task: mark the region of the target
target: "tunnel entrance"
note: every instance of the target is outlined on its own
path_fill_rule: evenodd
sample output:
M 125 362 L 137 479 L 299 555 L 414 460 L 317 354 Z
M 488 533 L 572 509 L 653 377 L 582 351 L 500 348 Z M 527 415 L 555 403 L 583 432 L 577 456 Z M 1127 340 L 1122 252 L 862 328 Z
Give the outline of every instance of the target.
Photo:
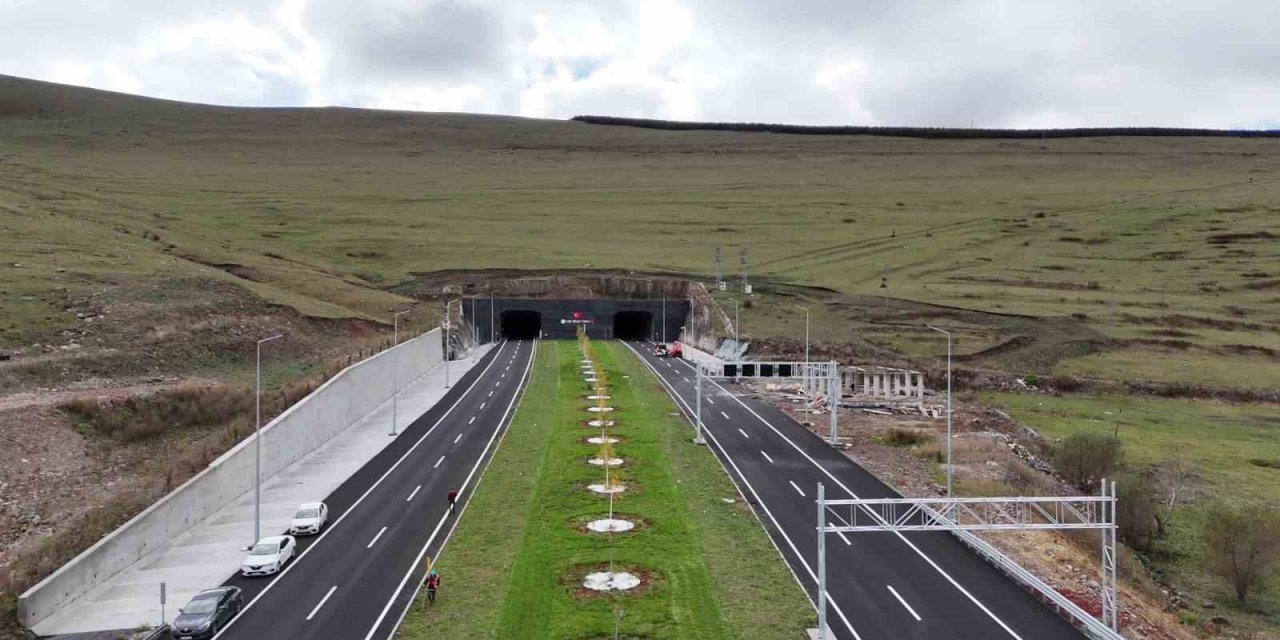
M 650 340 L 653 322 L 653 313 L 646 311 L 617 311 L 613 317 L 613 337 L 620 340 Z
M 539 338 L 542 327 L 542 316 L 540 312 L 529 310 L 508 310 L 502 312 L 500 316 L 500 329 L 501 337 L 505 339 L 522 340 Z

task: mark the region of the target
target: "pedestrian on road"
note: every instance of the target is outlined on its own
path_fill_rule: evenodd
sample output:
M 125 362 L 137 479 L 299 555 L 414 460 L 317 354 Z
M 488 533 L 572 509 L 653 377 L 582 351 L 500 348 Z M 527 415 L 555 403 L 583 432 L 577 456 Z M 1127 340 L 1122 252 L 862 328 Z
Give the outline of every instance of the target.
M 458 494 L 457 488 L 455 487 L 450 490 L 448 494 L 448 498 L 449 510 L 450 514 L 456 513 L 456 502 Z
M 433 568 L 428 574 L 425 581 L 427 592 L 427 596 L 429 603 L 433 605 L 436 598 L 437 590 L 440 584 L 440 577 L 436 571 Z

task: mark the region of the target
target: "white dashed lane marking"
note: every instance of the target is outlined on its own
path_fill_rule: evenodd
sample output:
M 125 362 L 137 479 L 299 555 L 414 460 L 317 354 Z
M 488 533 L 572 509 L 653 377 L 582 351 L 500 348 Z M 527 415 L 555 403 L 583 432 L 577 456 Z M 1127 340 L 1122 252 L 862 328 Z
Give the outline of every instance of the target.
M 789 481 L 790 485 L 798 492 L 801 497 L 805 497 L 805 493 L 800 488 L 794 481 Z
M 306 618 L 307 621 L 311 620 L 332 595 L 338 586 L 334 585 L 330 589 Z
M 743 437 L 749 439 L 750 437 L 745 431 L 740 428 L 738 430 Z
M 441 456 L 437 462 L 433 465 L 433 469 L 438 468 L 445 458 L 445 456 Z
M 373 538 L 369 543 L 366 548 L 370 549 L 374 546 L 381 536 L 386 531 L 387 527 L 383 526 L 379 531 Z
M 418 485 L 411 493 L 406 499 L 406 502 L 411 501 L 418 493 L 421 489 L 421 485 Z
M 761 455 L 770 463 L 774 463 L 774 461 L 768 454 L 763 451 L 760 451 Z

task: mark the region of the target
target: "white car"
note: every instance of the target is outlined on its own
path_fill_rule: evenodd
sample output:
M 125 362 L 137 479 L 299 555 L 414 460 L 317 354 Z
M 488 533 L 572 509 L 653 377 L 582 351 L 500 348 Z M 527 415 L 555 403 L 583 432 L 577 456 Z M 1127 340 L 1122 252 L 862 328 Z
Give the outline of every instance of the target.
M 241 571 L 242 575 L 247 577 L 252 576 L 270 575 L 279 572 L 294 556 L 296 552 L 296 541 L 292 535 L 266 537 L 262 539 L 250 549 L 249 554 L 242 564 Z
M 319 533 L 326 523 L 328 515 L 327 506 L 322 502 L 306 503 L 299 506 L 291 522 L 289 533 L 293 535 L 309 535 Z

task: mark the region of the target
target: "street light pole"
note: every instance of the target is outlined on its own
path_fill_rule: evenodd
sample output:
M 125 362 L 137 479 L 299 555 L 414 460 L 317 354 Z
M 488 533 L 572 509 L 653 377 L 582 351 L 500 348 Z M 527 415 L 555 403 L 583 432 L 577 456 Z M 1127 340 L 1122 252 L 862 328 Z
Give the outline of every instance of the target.
M 805 350 L 804 365 L 802 381 L 806 398 L 805 401 L 805 414 L 811 413 L 811 409 L 808 402 L 808 396 L 811 391 L 811 381 L 809 348 L 810 328 L 810 311 L 808 307 L 797 305 L 797 307 L 805 312 Z
M 929 325 L 925 325 L 930 329 L 946 335 L 947 339 L 947 442 L 946 450 L 947 464 L 947 497 L 952 498 L 952 333 Z
M 261 520 L 260 515 L 261 471 L 261 359 L 262 345 L 267 342 L 283 338 L 285 334 L 278 334 L 257 341 L 255 400 L 255 488 L 254 499 L 255 527 L 254 544 L 260 539 Z
M 449 372 L 450 348 L 450 332 L 451 328 L 450 311 L 451 301 L 447 301 L 445 307 L 444 323 L 445 333 L 444 361 L 445 369 L 445 382 L 444 387 L 447 388 L 451 387 Z
M 400 316 L 409 313 L 412 309 L 402 311 L 393 313 L 393 346 L 391 354 L 393 375 L 393 418 L 391 431 L 389 435 L 393 437 L 397 435 L 398 391 L 398 367 L 399 355 L 396 346 L 398 346 L 398 321 Z
M 665 303 L 666 299 L 664 291 L 662 297 L 662 329 L 661 333 L 662 337 L 662 341 L 665 345 L 667 341 L 666 334 L 666 326 Z

